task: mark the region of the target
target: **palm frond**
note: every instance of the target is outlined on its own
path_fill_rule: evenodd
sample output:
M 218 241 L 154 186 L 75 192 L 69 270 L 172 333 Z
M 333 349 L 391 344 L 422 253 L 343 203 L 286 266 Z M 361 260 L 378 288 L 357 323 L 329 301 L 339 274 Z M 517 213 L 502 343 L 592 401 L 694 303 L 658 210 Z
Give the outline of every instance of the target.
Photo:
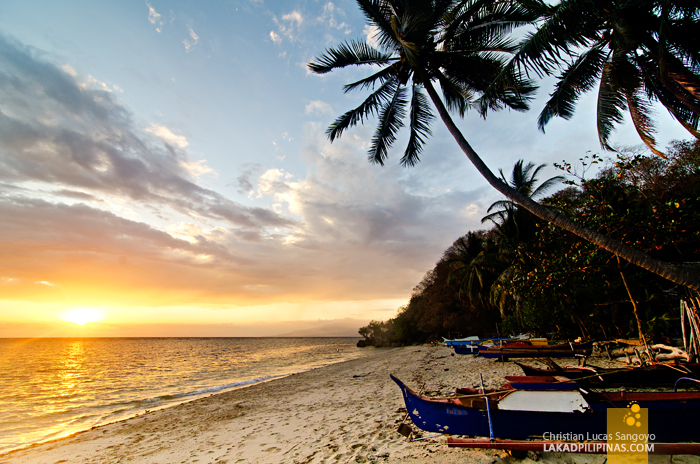
M 551 5 L 541 0 L 518 0 L 518 4 L 522 7 L 528 10 L 529 14 L 533 15 L 537 18 L 544 18 L 552 16 L 556 10 L 556 5 Z
M 468 33 L 462 34 L 451 41 L 444 44 L 442 52 L 450 55 L 477 56 L 481 56 L 485 53 L 492 52 L 498 52 L 500 57 L 517 52 L 518 48 L 518 42 L 511 37 L 506 36 L 498 31 L 486 31 L 488 30 L 476 31 L 473 30 Z
M 402 120 L 405 116 L 405 107 L 408 102 L 406 98 L 406 89 L 394 80 L 393 93 L 393 98 L 383 106 L 380 112 L 378 125 L 372 140 L 368 157 L 369 161 L 378 164 L 383 165 L 388 155 L 388 151 L 396 140 L 396 134 L 404 124 Z
M 695 119 L 688 119 L 678 114 L 676 110 L 667 106 L 666 107 L 674 118 L 692 135 L 698 139 L 700 139 L 700 132 L 697 130 L 700 119 L 697 115 L 692 115 Z
M 535 187 L 539 182 L 538 176 L 543 169 L 546 168 L 547 164 L 541 164 L 537 166 L 531 161 L 525 165 L 522 159 L 516 162 L 513 168 L 511 176 L 510 185 L 522 194 L 530 198 L 536 198 L 557 183 L 565 179 L 563 176 L 556 176 L 546 180 Z
M 336 119 L 329 127 L 326 132 L 331 142 L 340 137 L 347 128 L 354 126 L 358 123 L 362 123 L 365 119 L 379 111 L 379 107 L 385 102 L 390 99 L 398 83 L 395 77 L 386 81 L 378 90 L 373 93 L 358 107 L 345 113 Z
M 685 66 L 678 60 L 671 56 L 668 56 L 667 61 L 668 77 L 672 79 L 697 101 L 700 100 L 700 77 Z
M 487 39 L 491 39 L 509 34 L 516 28 L 534 23 L 538 15 L 514 2 L 495 2 L 491 0 L 470 2 L 470 6 L 452 21 L 442 40 L 446 44 L 472 39 L 482 36 Z
M 555 185 L 566 180 L 565 176 L 558 175 L 548 179 L 540 184 L 537 188 L 532 191 L 531 196 L 533 199 L 543 194 Z
M 527 111 L 529 108 L 529 103 L 532 99 L 537 88 L 534 82 L 524 76 L 519 70 L 514 67 L 510 67 L 507 71 L 501 71 L 496 77 L 492 79 L 488 87 L 483 92 L 477 103 L 478 110 L 482 117 L 486 117 L 489 110 L 497 111 L 506 107 L 518 111 Z
M 445 29 L 451 18 L 450 14 L 454 7 L 455 1 L 453 0 L 434 0 L 431 13 L 430 11 L 431 16 L 429 20 L 432 25 L 432 29 L 435 36 L 442 33 Z M 415 0 L 417 5 L 424 8 L 425 0 Z
M 513 216 L 513 212 L 515 208 L 512 203 L 508 203 L 507 201 L 503 201 L 503 209 L 488 214 L 481 219 L 481 223 L 486 223 L 484 222 L 491 221 L 495 225 L 497 232 L 501 232 L 506 224 L 511 224 Z M 509 235 L 501 233 L 501 235 Z
M 490 205 L 488 209 L 487 208 L 487 213 L 491 213 L 494 209 L 499 208 L 503 209 L 512 208 L 514 207 L 514 203 L 512 201 L 508 200 L 499 200 Z M 481 222 L 484 222 L 483 218 Z
M 697 37 L 700 37 L 700 20 L 689 18 L 682 19 L 673 21 L 672 25 L 667 26 L 671 30 L 665 31 L 665 42 L 670 50 L 695 73 L 700 72 L 700 50 L 697 46 Z M 660 36 L 659 40 L 662 40 Z
M 664 154 L 656 148 L 656 141 L 653 135 L 655 131 L 653 121 L 650 115 L 652 111 L 651 105 L 643 100 L 637 92 L 628 92 L 626 95 L 628 107 L 633 124 L 637 132 L 641 139 L 650 150 L 657 155 L 666 158 Z
M 386 67 L 374 74 L 353 83 L 347 84 L 343 87 L 343 91 L 346 93 L 357 89 L 374 88 L 376 82 L 378 81 L 383 84 L 385 82 L 393 75 L 398 74 L 399 62 L 392 65 L 387 67 Z
M 662 104 L 681 125 L 696 138 L 700 138 L 700 134 L 697 129 L 700 121 L 700 116 L 686 105 L 687 95 L 686 100 L 682 100 L 677 97 L 677 93 L 672 92 L 669 88 L 662 83 L 658 74 L 658 69 L 653 62 L 643 57 L 637 57 L 637 65 L 642 74 L 643 86 L 649 99 L 658 99 Z
M 624 93 L 615 85 L 613 77 L 614 71 L 612 61 L 607 61 L 603 67 L 597 102 L 597 124 L 599 140 L 602 147 L 608 150 L 615 151 L 608 142 L 610 136 L 614 129 L 615 125 L 623 122 L 623 113 L 626 109 L 626 99 Z
M 468 89 L 474 92 L 484 92 L 491 84 L 494 76 L 499 72 L 501 61 L 497 58 L 455 53 L 436 53 L 435 58 L 440 65 L 443 74 L 453 82 L 457 84 L 464 89 Z M 469 70 L 469 72 L 464 72 L 464 70 Z
M 410 111 L 410 130 L 409 141 L 405 152 L 400 162 L 402 166 L 407 167 L 413 166 L 420 160 L 419 155 L 422 151 L 425 141 L 431 134 L 430 126 L 434 116 L 431 111 L 428 98 L 422 92 L 422 86 L 414 82 L 413 84 L 412 97 Z
M 453 80 L 449 78 L 439 71 L 435 74 L 440 84 L 447 109 L 451 111 L 456 111 L 460 116 L 464 116 L 473 98 L 473 94 L 464 86 L 460 85 Z
M 544 127 L 553 117 L 558 116 L 568 120 L 573 116 L 576 102 L 581 95 L 593 88 L 608 57 L 607 53 L 597 46 L 582 54 L 559 76 L 554 91 L 550 94 L 550 98 L 538 118 L 538 128 L 544 133 Z
M 342 43 L 335 48 L 328 48 L 325 53 L 318 57 L 308 64 L 309 69 L 313 72 L 319 74 L 327 73 L 337 69 L 352 65 L 384 65 L 396 60 L 390 53 L 381 52 L 370 46 L 366 42 L 358 41 L 351 41 Z
M 377 26 L 378 30 L 377 39 L 382 48 L 394 50 L 396 44 L 392 32 L 391 20 L 390 19 L 393 15 L 391 2 L 384 0 L 357 0 L 357 3 L 370 24 Z
M 449 43 L 462 31 L 466 30 L 465 23 L 481 9 L 493 1 L 491 0 L 476 0 L 474 1 L 464 0 L 461 1 L 446 13 L 446 22 L 448 25 L 441 39 L 442 42 Z
M 391 23 L 394 36 L 394 40 L 401 51 L 401 56 L 409 66 L 413 67 L 419 65 L 421 51 L 423 42 L 430 29 L 429 16 L 421 11 L 408 11 L 399 16 L 395 16 L 391 18 Z
M 571 57 L 577 49 L 590 45 L 597 32 L 602 29 L 603 20 L 594 0 L 563 0 L 547 12 L 544 21 L 540 24 L 535 32 L 528 33 L 520 43 L 519 51 L 514 55 L 509 66 L 524 67 L 526 72 L 534 71 L 540 78 L 549 75 L 558 68 L 560 63 L 567 57 Z

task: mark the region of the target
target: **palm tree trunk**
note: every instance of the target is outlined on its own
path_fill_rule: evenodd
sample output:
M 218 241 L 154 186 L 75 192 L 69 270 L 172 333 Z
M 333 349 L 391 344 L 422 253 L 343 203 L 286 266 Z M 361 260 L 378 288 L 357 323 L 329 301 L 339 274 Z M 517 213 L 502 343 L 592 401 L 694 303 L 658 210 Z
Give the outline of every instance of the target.
M 493 174 L 483 161 L 470 145 L 456 126 L 428 78 L 424 79 L 423 83 L 442 120 L 465 154 L 472 163 L 489 184 L 509 199 L 518 204 L 539 218 L 556 225 L 638 266 L 675 283 L 700 292 L 700 280 L 698 276 L 677 268 L 670 264 L 652 258 L 645 253 L 630 247 L 613 238 L 582 226 L 570 218 L 544 206 L 521 194 L 516 190 L 510 187 Z

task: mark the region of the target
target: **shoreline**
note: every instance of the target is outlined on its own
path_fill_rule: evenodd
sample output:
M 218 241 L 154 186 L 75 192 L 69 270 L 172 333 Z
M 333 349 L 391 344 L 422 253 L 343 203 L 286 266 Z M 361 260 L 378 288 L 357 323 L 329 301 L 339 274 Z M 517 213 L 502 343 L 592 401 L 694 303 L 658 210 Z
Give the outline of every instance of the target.
M 269 349 L 263 348 L 262 356 L 257 348 L 262 343 L 235 342 L 210 342 L 211 338 L 184 338 L 185 346 L 194 343 L 206 347 L 212 344 L 218 348 L 243 347 L 212 356 L 205 350 L 203 359 L 190 356 L 191 362 L 181 362 L 177 356 L 165 356 L 165 360 L 147 359 L 145 368 L 135 367 L 133 377 L 122 373 L 130 371 L 130 351 L 143 345 L 122 343 L 116 346 L 126 369 L 106 364 L 104 369 L 98 363 L 105 358 L 95 354 L 100 346 L 111 348 L 111 341 L 103 338 L 83 343 L 83 339 L 78 340 L 79 345 L 90 351 L 71 367 L 79 381 L 68 385 L 48 383 L 39 389 L 26 389 L 26 383 L 12 382 L 19 376 L 10 377 L 3 390 L 8 393 L 17 388 L 23 401 L 11 395 L 0 411 L 4 419 L 0 425 L 0 456 L 36 444 L 46 443 L 68 437 L 80 432 L 132 418 L 145 412 L 160 410 L 223 392 L 230 391 L 312 369 L 371 354 L 371 350 L 366 351 L 355 348 L 355 337 L 325 337 L 328 341 L 313 338 L 307 343 L 280 342 L 283 346 L 304 347 L 302 356 L 283 355 L 270 359 Z M 73 346 L 74 340 L 56 342 L 50 343 L 38 342 L 42 355 L 37 359 L 54 359 L 67 346 Z M 28 355 L 27 346 L 32 347 L 36 339 L 17 338 L 4 345 L 13 354 Z M 181 348 L 183 343 L 160 342 L 163 338 L 148 337 L 146 346 L 159 350 L 163 346 Z M 39 363 L 29 364 L 37 372 L 53 372 L 54 367 Z M 32 384 L 37 384 L 42 377 L 28 369 Z M 207 369 L 208 363 L 219 365 L 220 369 Z M 269 344 L 271 339 L 263 336 L 262 344 Z M 115 378 L 103 372 L 116 373 Z M 261 355 L 260 362 L 254 360 Z
M 255 386 L 255 385 L 280 379 L 289 376 L 349 361 L 371 355 L 366 354 L 355 358 L 337 361 L 320 366 L 306 368 L 298 371 L 245 380 L 238 382 L 234 385 L 219 385 L 183 394 L 178 398 L 162 404 L 154 403 L 154 406 L 144 406 L 121 416 L 71 431 L 64 435 L 55 436 L 61 432 L 57 432 L 48 435 L 39 441 L 24 443 L 3 443 L 0 437 L 0 445 L 5 444 L 13 448 L 0 449 L 0 458 L 9 453 L 70 438 L 78 434 L 98 428 L 125 421 L 147 413 L 163 410 L 202 399 L 211 396 L 225 393 Z M 264 338 L 284 338 L 282 337 L 260 337 Z M 344 338 L 342 337 L 324 337 L 328 338 Z M 232 338 L 230 337 L 218 337 L 222 338 Z
M 406 412 L 400 390 L 388 376 L 394 374 L 412 388 L 423 386 L 427 395 L 450 395 L 456 386 L 469 387 L 476 385 L 481 372 L 487 388 L 501 386 L 504 375 L 519 375 L 521 370 L 512 363 L 496 363 L 479 357 L 452 355 L 452 349 L 424 345 L 377 351 L 362 357 L 340 362 L 214 394 L 98 427 L 45 443 L 32 445 L 0 455 L 0 463 L 114 463 L 126 461 L 141 463 L 258 463 L 394 462 L 422 463 L 429 461 L 437 464 L 519 462 L 502 451 L 447 448 L 444 436 L 419 431 L 407 420 L 421 441 L 410 443 L 396 431 Z M 532 457 L 543 463 L 603 463 L 606 455 L 571 455 L 559 453 L 541 453 Z M 686 459 L 677 462 L 700 462 Z M 534 462 L 529 457 L 521 462 Z
M 10 445 L 16 445 L 17 447 L 0 451 L 0 463 L 6 461 L 2 460 L 12 454 L 43 446 L 57 444 L 93 430 L 128 421 L 144 415 L 166 410 L 214 396 L 220 395 L 248 388 L 252 388 L 258 385 L 283 379 L 287 377 L 325 368 L 332 366 L 365 358 L 396 350 L 402 348 L 378 348 L 368 347 L 369 354 L 364 354 L 355 358 L 331 362 L 325 365 L 306 368 L 301 370 L 284 374 L 273 375 L 265 378 L 245 380 L 234 386 L 217 386 L 206 389 L 202 392 L 191 392 L 184 395 L 177 401 L 148 408 L 140 409 L 126 416 L 74 431 L 62 436 L 48 438 L 42 441 L 26 443 L 4 443 Z M 293 337 L 198 337 L 202 338 L 295 338 Z M 311 338 L 350 338 L 354 339 L 358 337 L 307 337 Z M 152 338 L 150 337 L 111 337 L 115 338 Z

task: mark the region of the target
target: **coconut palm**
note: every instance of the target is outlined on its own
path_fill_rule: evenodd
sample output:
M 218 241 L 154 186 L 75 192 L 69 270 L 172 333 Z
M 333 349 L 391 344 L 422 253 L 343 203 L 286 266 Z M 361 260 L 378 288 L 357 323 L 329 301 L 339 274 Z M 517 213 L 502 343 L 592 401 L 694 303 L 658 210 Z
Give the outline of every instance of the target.
M 510 200 L 499 200 L 488 208 L 486 216 L 482 218 L 481 222 L 492 221 L 495 225 L 493 230 L 500 237 L 498 253 L 494 256 L 500 265 L 496 276 L 491 285 L 489 293 L 490 303 L 499 309 L 503 318 L 510 308 L 522 325 L 523 319 L 521 310 L 522 298 L 512 284 L 513 279 L 518 278 L 517 255 L 515 250 L 520 243 L 532 240 L 536 233 L 536 218 L 531 213 Z M 501 169 L 499 169 L 501 180 L 523 195 L 531 199 L 535 199 L 543 194 L 556 183 L 564 180 L 563 176 L 556 176 L 548 179 L 538 185 L 539 181 L 538 176 L 546 164 L 537 166 L 531 162 L 525 165 L 523 160 L 518 160 L 513 167 L 509 181 Z
M 448 275 L 447 282 L 458 281 L 460 298 L 467 297 L 471 302 L 484 304 L 487 300 L 488 293 L 495 276 L 491 265 L 490 255 L 494 245 L 492 241 L 484 237 L 482 233 L 469 232 L 466 236 L 459 238 L 450 249 L 452 257 L 446 262 L 453 268 Z
M 327 134 L 332 142 L 347 129 L 372 116 L 378 116 L 378 123 L 369 151 L 369 161 L 383 164 L 398 132 L 408 118 L 409 138 L 401 163 L 407 167 L 415 164 L 430 133 L 430 125 L 434 117 L 428 99 L 432 102 L 440 117 L 467 157 L 487 181 L 506 197 L 542 219 L 553 223 L 620 256 L 629 261 L 679 284 L 700 290 L 700 280 L 697 276 L 656 260 L 611 238 L 581 226 L 571 219 L 536 202 L 509 186 L 490 171 L 456 126 L 449 111 L 463 116 L 468 109 L 475 108 L 484 116 L 491 110 L 506 108 L 526 110 L 529 97 L 535 88 L 513 67 L 505 67 L 506 59 L 516 50 L 508 35 L 514 28 L 529 23 L 534 19 L 529 10 L 513 3 L 490 0 L 356 0 L 372 27 L 377 29 L 378 50 L 361 41 L 348 41 L 328 50 L 308 65 L 312 71 L 321 74 L 349 66 L 368 66 L 374 71 L 370 76 L 345 86 L 345 91 L 371 89 L 370 95 L 357 107 L 340 116 L 328 129 Z M 443 102 L 432 83 L 437 82 L 442 90 Z
M 517 302 L 517 296 L 512 292 L 513 288 L 509 281 L 514 277 L 513 250 L 506 236 L 500 236 L 501 240 L 497 241 L 482 232 L 470 232 L 466 235 L 457 240 L 449 250 L 451 257 L 447 262 L 452 268 L 447 280 L 449 283 L 455 280 L 458 282 L 460 299 L 466 296 L 470 303 L 499 311 L 501 318 L 506 317 L 508 310 L 513 309 L 520 320 Z
M 656 154 L 663 155 L 656 147 L 654 122 L 651 107 L 654 101 L 660 102 L 680 124 L 696 137 L 700 137 L 697 130 L 700 117 L 700 55 L 697 40 L 700 35 L 700 12 L 695 1 L 679 0 L 565 0 L 551 6 L 540 0 L 519 0 L 524 4 L 541 12 L 543 19 L 536 32 L 528 35 L 509 67 L 523 65 L 535 70 L 539 75 L 552 74 L 564 67 L 546 105 L 540 114 L 538 124 L 541 130 L 555 115 L 567 119 L 573 116 L 576 102 L 579 96 L 598 87 L 597 112 L 597 125 L 600 144 L 611 151 L 610 137 L 615 125 L 623 122 L 623 113 L 627 110 L 642 141 Z
M 546 180 L 538 186 L 538 178 L 537 177 L 541 170 L 545 168 L 547 164 L 542 164 L 536 167 L 534 163 L 531 162 L 524 166 L 524 160 L 518 160 L 513 167 L 510 180 L 506 180 L 505 174 L 500 169 L 501 180 L 509 185 L 523 195 L 531 199 L 535 199 L 543 194 L 555 184 L 564 180 L 564 176 L 555 176 Z M 521 218 L 516 212 L 517 204 L 510 200 L 499 200 L 490 205 L 487 211 L 487 216 L 483 217 L 481 221 L 483 223 L 489 220 L 498 224 L 506 224 L 511 218 L 515 227 L 526 226 L 523 221 L 528 222 L 529 213 L 525 212 L 525 216 Z

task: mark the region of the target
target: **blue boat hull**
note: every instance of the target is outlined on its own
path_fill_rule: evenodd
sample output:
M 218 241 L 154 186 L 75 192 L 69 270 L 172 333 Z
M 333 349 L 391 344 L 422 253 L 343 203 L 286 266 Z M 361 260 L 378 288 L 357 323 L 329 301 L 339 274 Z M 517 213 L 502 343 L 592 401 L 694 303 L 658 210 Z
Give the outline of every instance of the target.
M 478 345 L 453 345 L 454 350 L 456 354 L 479 354 L 479 349 Z
M 543 439 L 544 434 L 570 434 L 589 440 L 604 440 L 607 433 L 607 408 L 626 408 L 631 402 L 612 400 L 608 397 L 603 400 L 593 401 L 595 396 L 587 398 L 592 409 L 585 412 L 551 412 L 500 410 L 494 407 L 490 412 L 493 431 L 495 438 L 508 439 L 525 439 L 532 438 Z M 418 396 L 395 377 L 391 376 L 400 388 L 409 414 L 415 425 L 421 429 L 429 432 L 482 437 L 489 437 L 489 423 L 485 401 L 483 408 L 461 406 L 456 401 L 444 400 L 433 400 Z M 635 401 L 643 408 L 649 408 L 649 434 L 655 434 L 655 442 L 668 442 L 672 443 L 700 441 L 700 429 L 696 426 L 700 413 L 700 397 L 690 400 Z

